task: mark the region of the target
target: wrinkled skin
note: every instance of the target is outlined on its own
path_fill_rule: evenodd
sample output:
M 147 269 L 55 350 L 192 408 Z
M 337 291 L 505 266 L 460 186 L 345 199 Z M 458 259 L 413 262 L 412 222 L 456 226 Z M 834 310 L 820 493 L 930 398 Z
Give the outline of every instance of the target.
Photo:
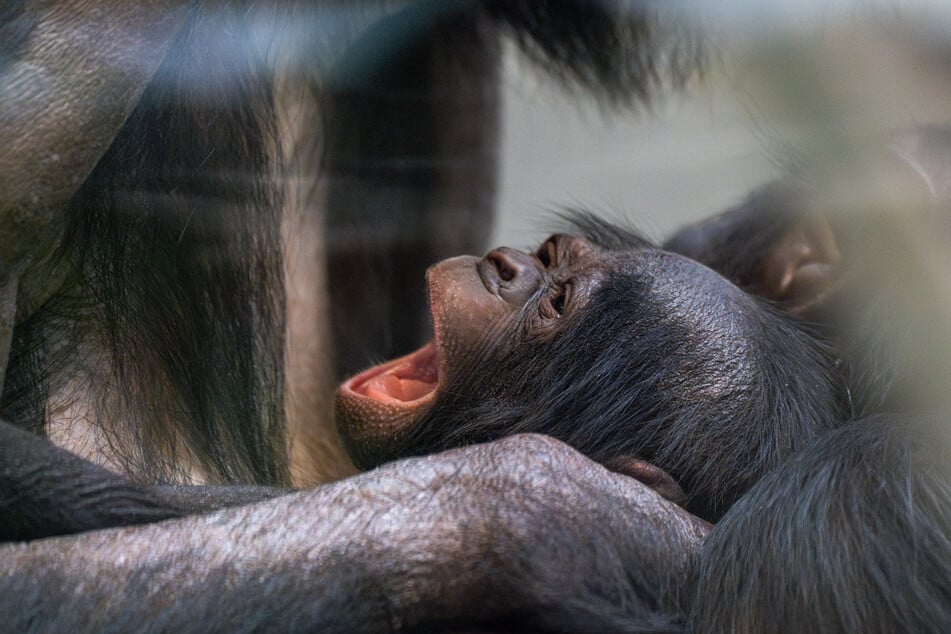
M 168 631 L 249 630 L 263 628 L 284 631 L 366 631 L 463 626 L 476 629 L 502 623 L 542 629 L 620 631 L 666 624 L 664 613 L 674 612 L 692 555 L 696 553 L 709 527 L 638 483 L 608 471 L 555 440 L 539 436 L 518 436 L 494 443 L 398 463 L 331 485 L 209 515 L 1 547 L 0 608 L 12 629 L 22 631 L 41 624 L 44 630 L 72 631 L 109 625 L 118 629 Z

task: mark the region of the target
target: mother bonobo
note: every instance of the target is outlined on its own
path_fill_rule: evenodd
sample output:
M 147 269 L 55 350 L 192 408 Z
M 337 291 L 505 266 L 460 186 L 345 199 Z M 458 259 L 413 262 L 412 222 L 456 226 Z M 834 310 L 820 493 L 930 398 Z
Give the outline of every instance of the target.
M 696 549 L 706 528 L 643 486 L 605 470 L 554 440 L 527 436 L 406 462 L 304 493 L 244 484 L 280 485 L 288 480 L 283 414 L 283 304 L 280 232 L 283 199 L 277 185 L 298 175 L 283 173 L 277 151 L 318 131 L 283 128 L 275 115 L 274 57 L 325 50 L 320 46 L 282 49 L 282 25 L 297 24 L 291 3 L 234 2 L 34 0 L 0 4 L 0 372 L 3 376 L 0 430 L 0 613 L 10 631 L 405 630 L 529 625 L 534 628 L 600 630 L 663 625 L 675 599 L 659 592 L 685 573 L 686 554 Z M 567 61 L 595 84 L 612 74 L 597 33 L 616 35 L 611 19 L 595 3 L 386 2 L 380 11 L 408 10 L 396 24 L 433 28 L 437 42 L 457 43 L 479 58 L 478 42 L 494 47 L 491 25 L 511 24 L 537 56 Z M 386 61 L 357 55 L 407 103 L 400 76 L 427 83 L 414 70 L 439 66 L 411 45 L 404 73 L 387 73 Z M 421 36 L 424 53 L 430 32 L 396 29 L 395 46 Z M 443 178 L 415 171 L 401 178 L 423 185 L 446 183 Z M 444 110 L 425 113 L 413 98 L 411 111 L 445 124 Z M 347 35 L 354 24 L 314 24 L 317 36 L 336 26 Z M 339 3 L 329 3 L 332 20 L 341 18 Z M 185 481 L 221 486 L 160 486 Z M 378 3 L 357 3 L 356 17 Z M 474 66 L 446 63 L 457 72 Z M 457 103 L 438 92 L 439 104 Z
M 748 204 L 675 237 L 670 245 L 712 264 L 746 291 L 703 264 L 585 215 L 574 217 L 575 235 L 555 234 L 532 255 L 501 247 L 481 258 L 461 257 L 439 263 L 428 271 L 435 341 L 411 356 L 370 369 L 341 385 L 337 412 L 351 452 L 363 467 L 406 455 L 487 440 L 518 432 L 543 432 L 564 440 L 603 463 L 638 478 L 700 516 L 717 522 L 697 566 L 698 586 L 673 620 L 689 619 L 695 631 L 763 632 L 779 627 L 797 631 L 944 631 L 951 620 L 951 484 L 943 426 L 915 421 L 912 416 L 845 421 L 886 401 L 904 352 L 890 338 L 887 321 L 868 327 L 883 287 L 845 271 L 828 222 L 799 212 L 808 198 L 807 192 L 778 186 L 755 195 Z M 829 344 L 789 313 L 820 317 L 842 295 L 846 322 L 827 321 Z M 862 245 L 853 242 L 844 257 L 863 272 Z M 859 322 L 874 338 L 851 343 Z

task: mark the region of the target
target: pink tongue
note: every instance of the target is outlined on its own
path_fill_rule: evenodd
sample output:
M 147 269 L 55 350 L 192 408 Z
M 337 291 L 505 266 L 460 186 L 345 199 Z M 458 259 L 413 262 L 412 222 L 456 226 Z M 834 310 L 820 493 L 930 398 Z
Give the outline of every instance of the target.
M 431 383 L 429 383 L 412 379 L 401 380 L 401 386 L 404 400 L 408 401 L 418 399 L 432 391 L 433 387 Z
M 400 401 L 410 401 L 420 398 L 433 390 L 433 384 L 415 379 L 401 379 L 396 375 L 387 373 L 374 377 L 367 382 L 362 390 L 365 395 L 376 400 L 387 402 L 395 400 Z
M 415 401 L 433 392 L 438 381 L 438 369 L 433 344 L 429 344 L 416 353 L 405 358 L 385 371 L 370 378 L 352 388 L 356 392 L 378 401 L 386 403 Z
M 384 374 L 372 378 L 365 386 L 365 394 L 370 397 L 380 401 L 397 400 L 406 400 L 403 395 L 403 388 L 401 380 L 393 374 Z

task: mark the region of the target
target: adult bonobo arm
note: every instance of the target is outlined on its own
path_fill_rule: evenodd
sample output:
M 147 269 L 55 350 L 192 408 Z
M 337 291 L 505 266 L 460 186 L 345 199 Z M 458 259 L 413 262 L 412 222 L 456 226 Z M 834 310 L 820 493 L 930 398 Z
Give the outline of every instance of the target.
M 103 528 L 141 524 L 263 500 L 289 492 L 280 488 L 255 486 L 210 487 L 206 486 L 153 486 L 139 485 L 55 446 L 48 441 L 0 420 L 0 541 L 29 540 Z
M 107 625 L 122 630 L 292 629 L 350 631 L 504 625 L 541 629 L 624 630 L 670 626 L 667 615 L 680 611 L 679 590 L 708 527 L 638 482 L 610 472 L 553 439 L 539 436 L 516 436 L 498 442 L 395 463 L 335 484 L 205 516 L 0 547 L 0 612 L 14 619 L 10 628 L 73 631 Z

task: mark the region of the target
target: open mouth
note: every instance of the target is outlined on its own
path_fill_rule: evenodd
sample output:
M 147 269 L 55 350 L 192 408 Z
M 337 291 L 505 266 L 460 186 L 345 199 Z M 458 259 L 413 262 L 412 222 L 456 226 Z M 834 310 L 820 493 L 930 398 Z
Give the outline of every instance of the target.
M 357 375 L 343 384 L 343 389 L 381 403 L 411 403 L 425 398 L 435 391 L 439 381 L 439 357 L 435 343 L 431 342 L 409 355 L 373 367 Z

